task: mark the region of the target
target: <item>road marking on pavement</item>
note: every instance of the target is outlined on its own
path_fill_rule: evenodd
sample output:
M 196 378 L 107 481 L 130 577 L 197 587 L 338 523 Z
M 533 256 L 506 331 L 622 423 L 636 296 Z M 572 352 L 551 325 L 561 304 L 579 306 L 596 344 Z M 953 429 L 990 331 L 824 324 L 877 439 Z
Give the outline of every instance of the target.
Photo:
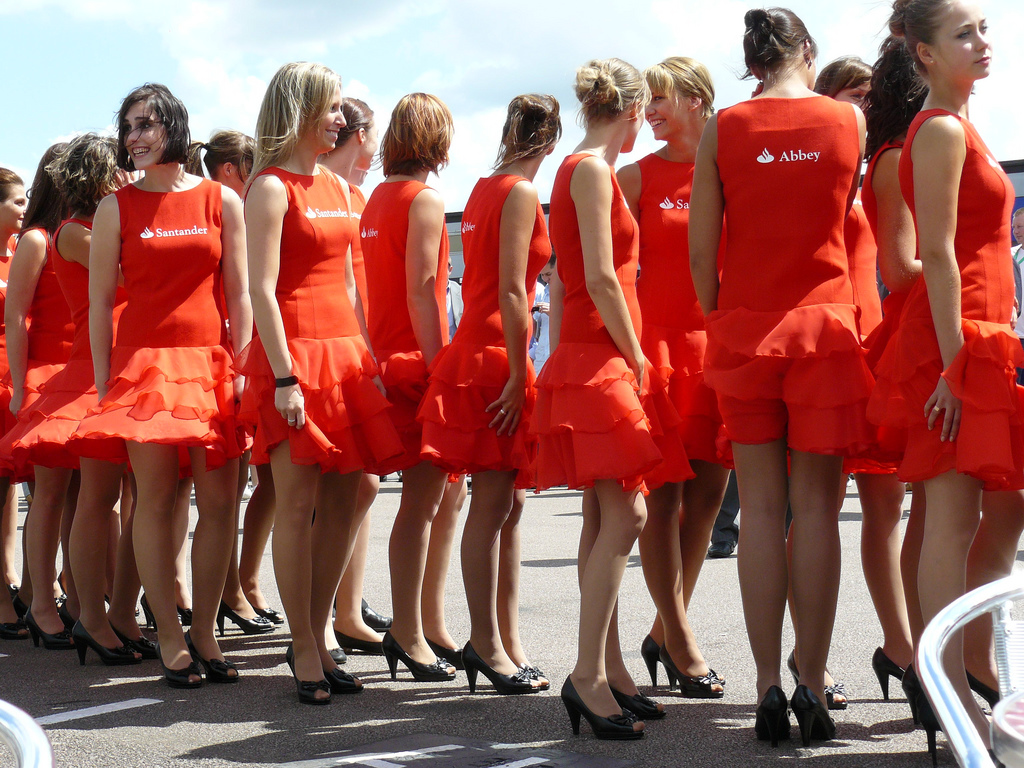
M 36 722 L 41 725 L 50 725 L 94 716 L 107 713 L 114 712 L 162 703 L 162 700 L 143 698 L 137 698 L 126 701 L 69 711 L 52 715 L 36 718 Z
M 512 762 L 503 763 L 499 765 L 493 766 L 493 768 L 527 768 L 530 766 L 549 764 L 548 759 L 536 757 L 532 757 Z
M 370 768 L 404 768 L 404 763 L 390 762 L 396 760 L 405 760 L 422 758 L 430 754 L 464 749 L 463 745 L 445 745 L 395 752 L 389 752 L 303 761 L 281 764 L 278 768 L 332 768 L 336 766 L 355 765 Z

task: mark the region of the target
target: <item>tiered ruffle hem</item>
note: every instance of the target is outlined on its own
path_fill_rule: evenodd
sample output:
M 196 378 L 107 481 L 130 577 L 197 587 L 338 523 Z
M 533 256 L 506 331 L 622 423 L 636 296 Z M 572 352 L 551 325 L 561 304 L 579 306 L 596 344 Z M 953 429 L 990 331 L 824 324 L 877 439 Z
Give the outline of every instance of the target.
M 305 424 L 301 430 L 288 425 L 274 406 L 275 386 L 274 375 L 258 335 L 239 357 L 237 369 L 247 377 L 238 420 L 255 428 L 252 463 L 266 464 L 274 447 L 287 440 L 292 463 L 303 465 L 319 465 L 322 472 L 347 473 L 362 470 L 375 471 L 378 465 L 400 454 L 403 448 L 387 414 L 390 406 L 373 381 L 377 368 L 361 337 L 342 337 L 330 339 L 291 338 L 288 343 L 294 373 L 299 379 L 304 400 Z
M 909 483 L 929 479 L 952 470 L 978 478 L 988 491 L 1024 488 L 1024 390 L 1017 386 L 1015 368 L 1024 366 L 1024 351 L 1007 324 L 962 319 L 964 345 L 948 369 L 943 371 L 939 347 L 933 327 L 925 321 L 903 321 L 880 361 L 878 383 L 870 401 L 869 417 L 881 425 L 907 431 L 906 451 L 899 469 L 899 478 Z M 954 441 L 941 441 L 941 413 L 934 429 L 928 431 L 925 405 L 942 375 L 953 394 L 963 402 L 959 431 Z
M 497 408 L 489 412 L 486 408 L 499 399 L 509 378 L 508 353 L 504 346 L 487 346 L 456 341 L 443 349 L 431 364 L 429 384 L 418 411 L 418 418 L 422 424 L 422 458 L 456 475 L 488 471 L 516 471 L 516 488 L 531 488 L 534 483 L 532 471 L 537 451 L 537 438 L 529 429 L 536 398 L 534 387 L 535 376 L 532 365 L 527 362 L 526 398 L 515 433 L 499 435 L 489 424 L 499 415 Z
M 790 448 L 816 454 L 850 456 L 865 453 L 873 443 L 873 432 L 866 418 L 866 406 L 874 382 L 864 358 L 857 331 L 856 308 L 852 305 L 806 305 L 789 310 L 760 312 L 741 308 L 711 312 L 706 321 L 708 344 L 705 360 L 705 381 L 721 396 L 743 401 L 784 400 L 790 417 L 785 437 Z M 756 445 L 778 439 L 778 435 L 746 432 L 738 442 Z M 737 440 L 724 414 L 730 439 Z
M 12 382 L 9 369 L 0 383 L 0 396 L 3 406 L 3 423 L 4 433 L 0 443 L 0 477 L 8 477 L 14 482 L 22 482 L 31 481 L 34 477 L 32 466 L 16 462 L 13 453 L 14 439 L 19 435 L 24 416 L 29 412 L 41 395 L 42 389 L 48 381 L 64 369 L 66 363 L 46 363 L 35 360 L 28 360 L 26 369 L 23 399 L 17 418 L 10 411 L 10 405 L 13 395 Z
M 589 488 L 598 480 L 615 480 L 626 490 L 646 489 L 646 479 L 657 483 L 685 481 L 693 476 L 679 432 L 680 418 L 669 397 L 664 381 L 653 365 L 646 364 L 643 386 L 638 392 L 635 376 L 617 349 L 612 344 L 561 342 L 547 361 L 537 381 L 537 402 L 531 428 L 539 437 L 536 477 L 538 490 L 561 485 L 571 488 Z
M 114 347 L 111 356 L 112 374 L 107 395 L 88 411 L 69 440 L 68 448 L 80 456 L 118 463 L 128 461 L 126 441 L 172 445 L 178 447 L 180 471 L 184 477 L 192 474 L 188 448 L 205 447 L 206 469 L 215 469 L 240 456 L 248 446 L 236 417 L 231 356 L 223 346 L 157 348 L 139 347 Z

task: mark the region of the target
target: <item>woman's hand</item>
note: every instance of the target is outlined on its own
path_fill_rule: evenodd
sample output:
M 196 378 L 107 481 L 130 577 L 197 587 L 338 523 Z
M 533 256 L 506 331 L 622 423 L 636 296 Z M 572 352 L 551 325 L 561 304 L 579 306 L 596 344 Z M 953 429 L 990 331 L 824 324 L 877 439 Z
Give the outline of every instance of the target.
M 941 436 L 942 441 L 955 441 L 958 432 L 961 418 L 962 401 L 952 393 L 945 379 L 940 376 L 936 389 L 929 398 L 925 405 L 925 413 L 928 429 L 932 430 L 936 424 L 940 413 L 944 413 Z
M 534 307 L 534 311 L 546 315 L 550 314 L 550 302 L 536 302 Z
M 645 373 L 645 357 L 641 354 L 632 361 L 627 360 L 628 365 L 635 375 L 637 386 L 637 391 L 641 390 L 643 386 L 643 381 Z
M 12 390 L 12 398 L 10 404 L 10 411 L 16 418 L 20 410 L 24 396 L 24 391 L 23 387 L 14 386 Z
M 240 402 L 244 391 L 245 379 L 243 375 L 236 375 L 232 382 L 233 388 L 233 392 L 236 402 Z
M 275 392 L 275 408 L 287 422 L 289 426 L 301 430 L 305 424 L 304 399 L 300 388 L 298 384 L 285 387 L 278 387 Z
M 497 427 L 497 435 L 507 434 L 512 435 L 519 424 L 526 397 L 526 388 L 524 383 L 514 381 L 510 378 L 504 388 L 499 399 L 492 403 L 485 410 L 489 413 L 496 411 L 495 416 L 489 424 L 490 429 Z
M 106 382 L 97 383 L 96 387 L 97 391 L 97 402 L 101 401 L 107 394 L 109 390 L 109 388 Z

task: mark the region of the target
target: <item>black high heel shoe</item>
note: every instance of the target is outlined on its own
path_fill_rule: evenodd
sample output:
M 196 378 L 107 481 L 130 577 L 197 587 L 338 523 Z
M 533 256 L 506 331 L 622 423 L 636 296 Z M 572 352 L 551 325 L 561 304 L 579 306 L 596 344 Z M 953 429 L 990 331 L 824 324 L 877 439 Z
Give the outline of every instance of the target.
M 587 720 L 596 738 L 606 740 L 634 740 L 642 738 L 644 734 L 643 730 L 635 731 L 632 726 L 638 721 L 633 714 L 625 712 L 607 717 L 598 716 L 589 709 L 581 699 L 570 678 L 566 678 L 561 690 L 560 697 L 568 713 L 574 735 L 579 735 L 581 716 Z
M 465 666 L 462 649 L 457 648 L 447 648 L 440 644 L 433 641 L 428 638 L 426 641 L 428 645 L 435 654 L 457 670 L 465 670 Z
M 381 632 L 388 631 L 391 627 L 393 622 L 392 617 L 380 614 L 370 607 L 365 599 L 362 599 L 361 611 L 363 622 L 372 629 Z
M 146 623 L 145 628 L 155 631 L 157 630 L 157 622 L 148 602 L 146 594 L 144 592 L 141 597 L 140 602 Z
M 828 710 L 845 710 L 848 706 L 848 698 L 845 689 L 845 683 L 833 681 L 833 685 L 826 685 L 824 688 L 826 699 L 826 706 Z M 795 649 L 789 656 L 787 660 L 787 666 L 793 678 L 795 685 L 799 685 L 799 673 L 795 658 Z M 829 671 L 826 666 L 826 673 Z
M 971 690 L 982 697 L 988 704 L 990 708 L 994 708 L 1000 699 L 1000 692 L 991 688 L 970 673 L 966 671 L 967 680 Z
M 667 713 L 658 703 L 639 692 L 631 696 L 615 689 L 611 688 L 612 695 L 621 708 L 631 714 L 639 721 L 663 719 Z
M 224 636 L 225 618 L 229 619 L 247 635 L 262 634 L 274 631 L 275 625 L 270 620 L 259 614 L 253 619 L 249 619 L 242 617 L 225 603 L 221 601 L 217 617 L 218 636 Z
M 881 688 L 884 700 L 889 701 L 889 678 L 892 677 L 902 682 L 905 670 L 889 658 L 879 646 L 872 655 L 871 665 Z
M 337 668 L 323 672 L 331 694 L 354 694 L 361 693 L 364 687 L 360 680 L 352 675 Z M 290 643 L 286 650 L 285 659 L 294 676 L 294 645 Z
M 525 663 L 520 665 L 519 669 L 526 672 L 529 676 L 531 680 L 538 682 L 537 690 L 544 691 L 550 689 L 550 681 L 544 673 L 537 667 Z
M 71 631 L 77 622 L 77 621 L 71 614 L 68 608 L 66 599 L 57 602 L 57 610 L 58 616 L 66 629 Z
M 661 646 L 648 634 L 641 643 L 640 654 L 646 665 L 650 675 L 652 683 L 652 687 L 657 687 L 657 666 L 660 660 Z M 671 685 L 671 679 L 670 678 L 670 690 L 675 687 Z
M 167 685 L 172 688 L 181 689 L 193 689 L 201 687 L 203 683 L 202 670 L 201 664 L 193 659 L 187 666 L 177 669 L 171 669 L 166 666 L 159 651 L 159 644 L 157 644 L 157 651 L 159 660 Z M 198 677 L 197 681 L 192 681 L 190 677 Z
M 755 717 L 755 735 L 760 740 L 769 740 L 773 748 L 778 746 L 779 740 L 789 738 L 791 725 L 788 715 L 789 704 L 783 691 L 779 686 L 771 686 L 762 700 L 757 707 Z
M 922 688 L 917 696 L 916 703 L 916 710 L 922 726 L 926 732 L 928 748 L 929 753 L 932 759 L 933 766 L 937 766 L 937 756 L 936 733 L 943 730 Z
M 329 652 L 335 664 L 340 665 L 347 663 L 348 659 L 347 653 L 340 647 L 329 649 Z
M 918 701 L 919 697 L 923 696 L 923 690 L 911 664 L 906 667 L 901 683 L 901 685 L 910 708 L 913 722 L 916 726 L 920 721 L 918 706 Z
M 138 639 L 132 639 L 125 635 L 115 628 L 113 628 L 115 634 L 122 643 L 124 645 L 141 655 L 142 659 L 159 659 L 156 643 L 140 633 Z
M 206 673 L 206 679 L 210 682 L 224 684 L 238 683 L 239 678 L 237 667 L 231 662 L 220 659 L 205 659 L 199 654 L 194 645 L 189 632 L 185 632 L 184 639 L 194 661 L 199 661 Z
M 253 606 L 253 610 L 259 615 L 276 625 L 280 625 L 284 623 L 284 617 L 276 610 L 269 608 L 263 609 Z
M 497 693 L 503 695 L 510 695 L 525 694 L 540 691 L 539 687 L 533 685 L 529 672 L 521 668 L 512 674 L 503 674 L 496 671 L 486 663 L 472 647 L 468 641 L 461 654 L 465 664 L 470 693 L 475 693 L 476 688 L 477 672 L 482 673 L 493 685 Z
M 183 608 L 179 606 L 176 606 L 179 622 L 182 627 L 191 627 L 193 620 L 193 610 L 190 608 Z
M 432 664 L 425 664 L 415 661 L 404 651 L 391 634 L 387 631 L 382 641 L 382 651 L 388 666 L 393 681 L 397 679 L 397 664 L 400 660 L 409 670 L 417 682 L 436 682 L 449 681 L 455 679 L 455 672 L 452 666 L 446 661 L 437 657 Z
M 667 649 L 663 646 L 660 651 L 660 661 L 664 665 L 670 684 L 670 691 L 678 681 L 681 695 L 688 698 L 722 698 L 724 694 L 724 684 L 714 671 L 709 668 L 708 674 L 701 676 L 690 676 L 682 674 L 678 669 L 668 653 Z M 714 689 L 716 685 L 721 686 L 718 690 Z
M 382 643 L 379 641 L 369 641 L 349 636 L 336 630 L 334 630 L 335 637 L 340 646 L 348 651 L 358 651 L 363 654 L 380 656 L 383 655 Z
M 811 739 L 824 740 L 830 740 L 835 738 L 835 723 L 829 715 L 825 705 L 804 685 L 798 685 L 794 693 L 790 705 L 798 722 L 803 746 L 810 746 Z
M 116 666 L 141 663 L 142 659 L 141 655 L 137 655 L 134 651 L 125 644 L 112 649 L 108 648 L 95 641 L 79 620 L 73 625 L 71 636 L 79 658 L 81 667 L 85 665 L 85 660 L 88 648 L 92 648 L 97 654 L 105 666 Z
M 23 600 L 19 593 L 16 591 L 12 598 L 12 604 L 19 619 L 24 619 L 24 617 L 28 611 L 28 605 Z
M 17 621 L 8 623 L 0 623 L 0 639 L 5 640 L 23 640 L 29 638 L 29 632 L 24 620 L 19 618 Z
M 24 620 L 29 630 L 34 646 L 39 648 L 39 642 L 42 638 L 44 648 L 48 650 L 73 650 L 75 646 L 71 638 L 70 631 L 65 629 L 53 634 L 45 632 L 39 628 L 33 617 L 29 609 L 25 615 Z

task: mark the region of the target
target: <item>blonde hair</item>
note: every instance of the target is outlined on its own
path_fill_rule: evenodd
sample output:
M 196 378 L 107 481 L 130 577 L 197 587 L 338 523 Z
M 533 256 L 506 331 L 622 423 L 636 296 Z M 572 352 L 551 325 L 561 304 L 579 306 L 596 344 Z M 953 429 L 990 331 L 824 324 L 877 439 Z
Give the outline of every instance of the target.
M 275 74 L 268 85 L 257 120 L 253 166 L 250 181 L 266 169 L 286 161 L 293 152 L 301 137 L 313 127 L 328 111 L 336 91 L 341 85 L 341 78 L 326 66 L 316 63 L 298 62 L 284 65 Z
M 86 133 L 72 139 L 60 153 L 46 165 L 46 171 L 63 197 L 69 212 L 92 216 L 102 198 L 115 191 L 118 185 L 117 141 L 113 138 L 102 136 L 95 133 Z
M 575 93 L 581 105 L 580 114 L 585 125 L 601 119 L 613 119 L 633 109 L 642 110 L 650 100 L 650 91 L 646 81 L 635 67 L 617 58 L 591 60 L 576 71 Z
M 651 91 L 666 95 L 673 94 L 681 98 L 695 97 L 701 101 L 703 118 L 707 120 L 715 113 L 713 103 L 715 96 L 714 87 L 710 72 L 701 62 L 689 57 L 673 56 L 644 70 L 643 75 Z
M 423 93 L 414 93 L 402 97 L 394 108 L 387 128 L 380 144 L 380 159 L 385 176 L 414 174 L 424 170 L 435 173 L 448 164 L 450 146 L 454 131 L 453 120 L 450 110 L 438 97 Z

